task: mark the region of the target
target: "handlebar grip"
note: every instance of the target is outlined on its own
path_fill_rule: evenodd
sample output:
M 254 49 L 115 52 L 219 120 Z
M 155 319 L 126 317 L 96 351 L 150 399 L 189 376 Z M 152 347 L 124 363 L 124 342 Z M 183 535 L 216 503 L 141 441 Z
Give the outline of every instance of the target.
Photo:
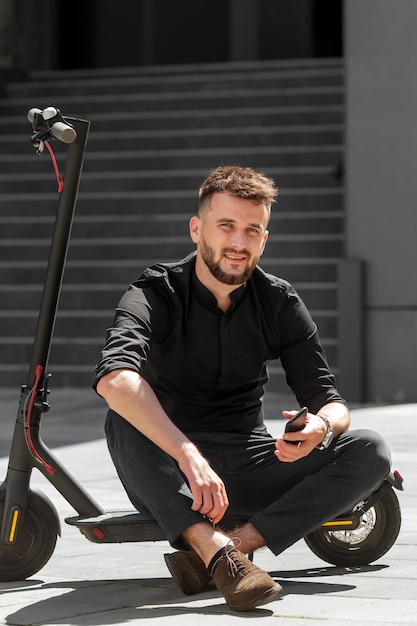
M 41 114 L 42 112 L 40 109 L 35 107 L 36 108 L 32 108 L 28 111 L 27 116 L 28 121 L 32 124 L 34 119 L 35 114 Z
M 62 122 L 56 122 L 51 126 L 50 131 L 54 137 L 58 139 L 64 143 L 69 144 L 74 142 L 77 136 L 77 134 L 74 128 Z

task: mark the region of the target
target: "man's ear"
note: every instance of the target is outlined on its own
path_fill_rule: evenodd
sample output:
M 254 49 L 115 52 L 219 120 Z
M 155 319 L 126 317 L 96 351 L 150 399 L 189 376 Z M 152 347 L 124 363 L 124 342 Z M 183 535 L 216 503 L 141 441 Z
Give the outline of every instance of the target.
M 201 223 L 200 219 L 196 216 L 194 216 L 190 219 L 189 226 L 190 232 L 190 236 L 193 242 L 197 244 L 198 242 L 199 244 L 200 236 L 200 227 Z
M 266 245 L 269 236 L 269 232 L 267 229 L 264 234 L 263 241 L 261 245 L 260 255 L 262 255 L 265 249 Z

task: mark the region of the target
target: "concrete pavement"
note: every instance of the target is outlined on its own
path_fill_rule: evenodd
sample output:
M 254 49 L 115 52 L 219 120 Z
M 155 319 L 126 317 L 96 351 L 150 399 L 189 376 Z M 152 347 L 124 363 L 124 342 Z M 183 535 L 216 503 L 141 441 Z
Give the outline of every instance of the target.
M 274 601 L 249 613 L 232 613 L 216 589 L 191 597 L 183 596 L 170 577 L 163 560 L 163 553 L 171 549 L 166 542 L 111 545 L 90 544 L 76 529 L 65 524 L 64 517 L 75 514 L 71 507 L 38 472 L 34 472 L 33 483 L 52 499 L 62 519 L 62 535 L 51 559 L 40 572 L 26 581 L 0 584 L 0 623 L 10 625 L 37 625 L 104 626 L 130 623 L 181 624 L 236 624 L 238 620 L 262 621 L 285 626 L 308 626 L 319 623 L 331 626 L 386 624 L 417 624 L 416 568 L 417 564 L 417 460 L 414 450 L 417 431 L 417 404 L 404 405 L 356 408 L 352 411 L 353 427 L 367 427 L 377 429 L 384 435 L 392 450 L 393 464 L 405 478 L 405 492 L 398 493 L 403 517 L 402 531 L 394 547 L 376 563 L 361 568 L 337 568 L 320 560 L 300 541 L 277 558 L 266 549 L 255 554 L 255 563 L 270 572 L 283 586 L 283 593 Z M 65 465 L 104 508 L 117 508 L 129 505 L 110 461 L 102 434 L 102 423 L 105 411 L 103 402 L 88 389 L 54 391 L 51 397 L 52 409 L 43 420 L 43 439 Z M 15 390 L 0 390 L 2 413 L 1 417 L 0 477 L 5 477 L 9 442 L 17 406 L 17 395 Z M 275 435 L 282 432 L 280 410 L 289 406 L 286 398 L 267 397 L 268 426 Z

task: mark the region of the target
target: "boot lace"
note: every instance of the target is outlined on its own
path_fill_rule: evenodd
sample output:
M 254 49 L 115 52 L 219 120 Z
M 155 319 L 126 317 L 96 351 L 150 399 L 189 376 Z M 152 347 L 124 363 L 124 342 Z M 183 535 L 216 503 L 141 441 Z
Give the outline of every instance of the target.
M 226 545 L 225 555 L 227 563 L 227 568 L 228 572 L 231 577 L 236 577 L 240 573 L 244 573 L 247 568 L 245 564 L 233 550 L 238 548 L 242 541 L 238 538 L 231 538 L 229 543 Z

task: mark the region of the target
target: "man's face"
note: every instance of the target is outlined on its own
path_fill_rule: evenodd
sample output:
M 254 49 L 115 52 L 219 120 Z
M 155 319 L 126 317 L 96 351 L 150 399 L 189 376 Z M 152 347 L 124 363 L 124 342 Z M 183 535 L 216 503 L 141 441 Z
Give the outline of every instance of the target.
M 241 199 L 225 193 L 215 193 L 211 200 L 211 207 L 201 219 L 194 217 L 190 223 L 191 237 L 197 245 L 197 257 L 214 278 L 222 283 L 230 285 L 240 285 L 248 279 L 263 253 L 268 236 L 267 226 L 268 220 L 268 211 L 261 205 L 255 204 L 250 200 Z

